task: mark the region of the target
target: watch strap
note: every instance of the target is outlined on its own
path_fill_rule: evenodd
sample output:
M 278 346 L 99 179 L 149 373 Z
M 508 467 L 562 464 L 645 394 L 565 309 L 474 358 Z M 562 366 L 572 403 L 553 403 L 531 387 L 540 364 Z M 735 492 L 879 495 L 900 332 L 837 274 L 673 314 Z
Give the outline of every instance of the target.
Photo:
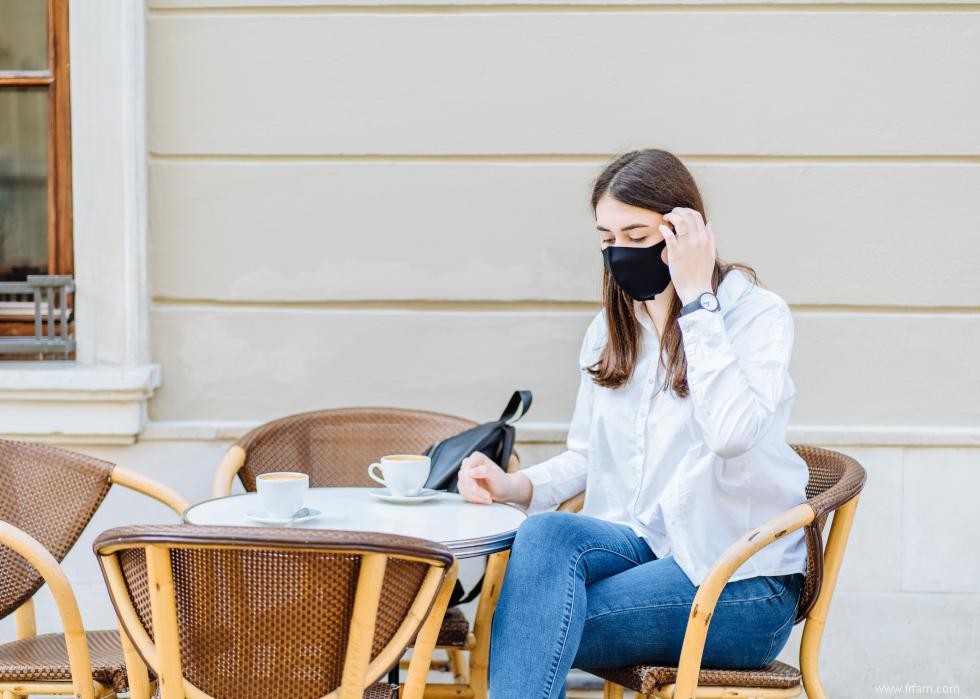
M 703 292 L 693 300 L 683 306 L 680 312 L 680 316 L 684 316 L 699 309 L 709 310 L 702 304 L 701 299 L 706 294 L 715 295 L 710 292 Z M 719 310 L 720 306 L 716 302 L 716 307 L 710 310 Z
M 703 308 L 700 304 L 700 300 L 701 299 L 697 298 L 682 307 L 680 312 L 680 316 L 684 316 L 694 311 Z

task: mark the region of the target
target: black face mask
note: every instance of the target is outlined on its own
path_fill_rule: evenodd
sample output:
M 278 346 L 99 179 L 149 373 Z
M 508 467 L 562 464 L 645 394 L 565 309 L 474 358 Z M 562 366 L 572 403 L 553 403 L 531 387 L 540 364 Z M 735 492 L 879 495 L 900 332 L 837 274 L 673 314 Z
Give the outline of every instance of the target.
M 634 299 L 643 301 L 651 299 L 664 291 L 671 281 L 668 265 L 662 260 L 661 253 L 666 245 L 666 239 L 650 247 L 607 246 L 602 252 L 606 268 L 621 288 Z

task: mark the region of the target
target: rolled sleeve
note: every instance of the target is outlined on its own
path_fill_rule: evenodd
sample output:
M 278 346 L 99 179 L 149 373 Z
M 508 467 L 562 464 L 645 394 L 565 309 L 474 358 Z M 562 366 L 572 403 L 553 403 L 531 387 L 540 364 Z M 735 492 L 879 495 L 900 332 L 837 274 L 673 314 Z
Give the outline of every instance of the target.
M 555 509 L 560 502 L 554 492 L 553 484 L 554 478 L 554 464 L 546 461 L 522 470 L 532 485 L 532 495 L 526 510 L 529 514 L 546 510 Z
M 793 342 L 793 327 L 791 311 L 777 296 L 773 301 L 759 306 L 747 320 L 740 324 L 741 330 L 731 337 L 721 313 L 698 310 L 678 318 L 687 360 L 687 375 L 690 394 L 694 404 L 694 416 L 710 449 L 724 458 L 733 458 L 751 449 L 767 431 L 773 419 L 785 385 Z

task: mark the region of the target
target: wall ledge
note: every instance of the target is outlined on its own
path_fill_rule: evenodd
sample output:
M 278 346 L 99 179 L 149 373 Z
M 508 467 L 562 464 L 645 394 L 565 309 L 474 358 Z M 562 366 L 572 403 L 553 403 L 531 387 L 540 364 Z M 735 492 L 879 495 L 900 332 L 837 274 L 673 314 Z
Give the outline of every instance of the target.
M 146 404 L 160 383 L 160 367 L 156 364 L 132 366 L 97 366 L 58 361 L 54 362 L 5 362 L 0 365 L 0 434 L 9 438 L 56 443 L 85 444 L 132 444 L 146 424 Z

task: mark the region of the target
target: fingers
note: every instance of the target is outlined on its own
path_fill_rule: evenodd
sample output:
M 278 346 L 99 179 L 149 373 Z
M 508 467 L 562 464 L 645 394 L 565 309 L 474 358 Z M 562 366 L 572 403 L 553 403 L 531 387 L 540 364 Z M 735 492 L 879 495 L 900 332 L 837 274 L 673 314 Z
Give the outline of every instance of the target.
M 708 239 L 706 228 L 702 215 L 699 211 L 692 209 L 688 209 L 688 218 L 690 222 L 690 226 L 691 234 L 698 244 L 705 244 Z
M 464 468 L 471 474 L 475 476 L 486 477 L 491 477 L 501 470 L 499 466 L 482 452 L 476 451 L 469 456 L 463 459 L 461 470 Z
M 479 452 L 475 452 L 462 460 L 458 478 L 457 488 L 465 500 L 477 503 L 489 504 L 493 501 L 491 493 L 481 480 L 485 477 L 486 466 L 485 461 L 487 457 Z
M 704 232 L 704 223 L 700 212 L 686 207 L 675 207 L 672 211 L 664 215 L 664 219 L 674 225 L 675 233 L 676 237 L 687 236 L 691 236 L 696 240 L 701 238 Z
M 463 459 L 462 463 L 462 467 L 471 467 L 489 460 L 483 452 L 475 451 Z
M 467 501 L 484 504 L 490 504 L 492 501 L 492 497 L 489 491 L 473 479 L 467 476 L 461 472 L 457 485 L 459 492 Z
M 669 227 L 660 223 L 659 228 L 664 237 L 668 256 L 668 263 L 672 260 L 674 247 L 677 245 L 676 237 L 675 233 Z
M 683 207 L 676 207 L 662 217 L 674 226 L 673 241 L 668 242 L 667 247 L 671 248 L 671 242 L 677 243 L 679 238 L 686 237 L 685 244 L 702 245 L 707 243 L 713 238 L 708 229 L 700 212 L 694 209 Z M 660 225 L 661 232 L 668 227 Z
M 492 467 L 485 463 L 481 463 L 470 467 L 468 471 L 469 475 L 475 478 L 488 478 L 494 475 Z
M 488 491 L 472 485 L 464 490 L 462 486 L 459 487 L 460 494 L 463 495 L 464 499 L 467 501 L 479 504 L 492 504 L 492 498 Z

